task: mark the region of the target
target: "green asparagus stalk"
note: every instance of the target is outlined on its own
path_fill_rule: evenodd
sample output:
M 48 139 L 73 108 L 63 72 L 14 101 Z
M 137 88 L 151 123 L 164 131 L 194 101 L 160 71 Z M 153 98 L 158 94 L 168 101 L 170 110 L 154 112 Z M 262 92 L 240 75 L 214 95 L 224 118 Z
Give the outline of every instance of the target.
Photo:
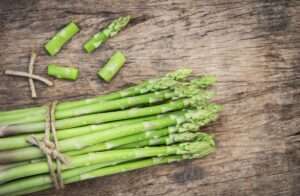
M 144 158 L 149 157 L 157 156 L 180 155 L 191 155 L 194 157 L 202 156 L 204 152 L 207 154 L 207 151 L 211 151 L 214 147 L 214 140 L 209 136 L 205 139 L 200 141 L 196 141 L 188 143 L 182 143 L 177 145 L 157 147 L 153 147 L 133 149 L 116 150 L 94 153 L 73 157 L 71 157 L 71 163 L 67 166 L 63 165 L 62 169 L 65 170 L 67 169 L 81 167 L 88 164 L 98 164 L 110 162 L 114 162 L 132 159 Z M 7 171 L 0 174 L 0 182 L 6 182 L 11 180 L 20 178 L 49 172 L 48 171 L 47 163 L 37 163 L 32 165 L 21 166 Z M 0 195 L 8 194 L 17 191 L 24 189 L 33 187 L 38 185 L 33 185 L 32 178 L 36 178 L 31 176 L 31 178 L 27 178 L 19 180 L 9 183 L 7 183 L 0 187 Z M 85 174 L 85 178 L 91 178 L 96 175 L 99 171 L 96 170 L 92 173 Z M 36 182 L 44 181 L 40 179 L 38 180 L 34 179 L 35 183 Z M 29 187 L 24 187 L 26 185 Z
M 140 161 L 136 161 L 129 163 L 120 164 L 115 166 L 108 167 L 85 173 L 79 176 L 72 177 L 66 180 L 66 183 L 70 183 L 98 177 L 103 176 L 129 171 L 137 169 L 165 163 L 171 163 L 175 161 L 180 161 L 185 159 L 200 158 L 206 156 L 211 153 L 215 150 L 215 146 L 204 146 L 203 144 L 202 151 L 196 154 L 188 155 L 190 154 L 175 156 L 169 156 L 155 157 L 151 159 L 148 159 Z
M 82 136 L 74 137 L 69 139 L 61 140 L 59 143 L 59 148 L 61 152 L 64 152 L 83 149 L 83 148 L 114 139 L 151 130 L 161 129 L 166 127 L 173 126 L 177 124 L 179 132 L 183 132 L 180 130 L 197 130 L 199 126 L 202 126 L 216 119 L 220 107 L 214 104 L 210 104 L 201 109 L 189 111 L 182 115 L 173 115 L 162 118 L 155 120 L 151 120 L 146 122 L 138 123 L 130 125 L 126 125 L 115 128 L 89 134 Z M 19 149 L 8 151 L 0 151 L 0 163 L 8 163 L 12 162 L 28 160 L 36 158 L 39 158 L 43 156 L 42 152 L 36 147 L 28 147 L 26 148 Z M 202 101 L 206 98 L 203 96 Z M 191 101 L 192 99 L 188 100 Z
M 112 166 L 126 161 L 120 161 L 118 162 L 110 162 L 106 163 L 96 164 L 90 166 L 86 166 L 73 169 L 62 172 L 62 174 L 61 174 L 63 179 L 67 179 L 84 173 L 105 167 L 110 166 Z M 39 178 L 44 181 L 41 181 L 41 182 L 47 185 L 42 185 L 38 187 L 46 187 L 44 186 L 51 187 L 52 185 L 52 181 L 47 174 L 48 178 L 43 178 L 45 179 Z M 30 181 L 26 181 L 25 180 L 25 186 L 24 185 L 23 183 L 23 187 L 27 187 L 28 187 L 28 182 L 30 183 Z M 13 193 L 13 195 L 23 195 L 26 193 L 20 194 L 22 193 Z M 36 189 L 35 186 L 34 188 Z M 43 190 L 42 188 L 41 190 Z M 31 180 L 32 182 L 32 179 Z
M 158 165 L 160 164 L 171 163 L 187 159 L 188 156 L 176 155 L 172 156 L 158 157 L 155 157 L 146 159 L 122 164 L 118 164 L 115 166 L 108 167 L 104 167 L 105 170 L 99 170 L 101 169 L 95 170 L 97 171 L 97 175 L 96 177 L 95 171 L 85 173 L 72 177 L 66 179 L 65 178 L 63 183 L 68 184 L 84 180 L 84 178 L 88 178 L 87 176 L 88 174 L 90 178 L 110 175 L 118 173 L 121 173 L 147 167 Z M 46 175 L 41 175 L 33 179 L 32 179 L 26 183 L 28 185 L 21 184 L 24 186 L 16 188 L 19 184 L 15 184 L 11 186 L 11 189 L 17 190 L 21 190 L 23 191 L 18 191 L 11 196 L 18 196 L 36 192 L 48 189 L 52 187 L 52 184 L 48 182 L 50 178 Z M 26 188 L 31 186 L 35 186 L 31 188 Z M 47 184 L 45 185 L 40 185 L 42 184 Z
M 29 112 L 36 112 L 40 110 L 40 107 L 33 107 L 29 108 L 26 108 L 18 109 L 7 111 L 0 111 L 0 116 L 1 118 L 5 116 L 7 116 L 21 114 Z
M 85 148 L 81 150 L 70 151 L 66 153 L 66 154 L 71 156 L 85 154 L 85 153 L 96 152 L 113 149 L 117 148 L 120 149 L 126 149 L 128 144 L 130 149 L 134 147 L 134 146 L 138 147 L 142 147 L 155 145 L 162 144 L 169 145 L 180 142 L 184 142 L 191 141 L 197 138 L 203 137 L 207 134 L 201 133 L 193 133 L 189 132 L 183 133 L 177 133 L 178 128 L 174 127 L 170 127 L 155 131 L 146 131 L 142 133 L 132 135 L 113 140 L 98 144 Z M 136 145 L 140 143 L 140 145 Z
M 118 173 L 122 173 L 127 171 L 131 171 L 137 169 L 153 166 L 161 164 L 177 162 L 185 159 L 189 156 L 175 155 L 174 156 L 156 157 L 146 159 L 142 160 L 134 161 L 128 163 L 120 164 L 116 164 L 115 166 L 107 167 L 102 168 L 103 170 L 98 169 L 94 171 L 84 173 L 64 179 L 64 183 L 67 184 L 76 182 L 84 180 L 86 178 L 95 178 L 97 177 L 110 175 Z M 25 195 L 27 194 L 36 192 L 48 189 L 52 187 L 52 184 L 48 182 L 49 180 L 49 176 L 45 175 L 41 175 L 35 178 L 36 179 L 31 178 L 31 180 L 26 183 L 28 185 L 21 184 L 24 186 L 16 188 L 19 184 L 15 184 L 11 186 L 11 189 L 17 190 L 21 190 L 24 189 L 23 191 L 19 191 L 13 194 L 13 196 Z M 32 185 L 32 188 L 28 188 L 26 187 L 31 187 Z M 42 184 L 47 184 L 45 185 L 40 185 Z M 95 174 L 96 172 L 97 170 L 97 174 Z M 64 177 L 64 172 L 63 175 Z
M 176 117 L 166 117 L 156 120 L 148 121 L 130 125 L 122 126 L 115 128 L 89 134 L 68 139 L 62 140 L 59 143 L 59 148 L 61 152 L 63 152 L 75 150 L 79 150 L 92 145 L 128 135 L 137 133 L 140 131 L 148 130 L 152 130 L 167 127 L 176 124 Z M 29 159 L 39 158 L 44 156 L 42 152 L 38 148 L 34 147 L 28 147 L 9 151 L 0 151 L 0 163 L 8 163 L 18 161 L 31 160 Z
M 76 127 L 83 126 L 91 124 L 97 124 L 102 123 L 119 120 L 134 118 L 145 116 L 153 115 L 173 111 L 179 110 L 190 105 L 197 104 L 198 101 L 193 101 L 197 96 L 200 100 L 201 104 L 214 94 L 207 92 L 205 92 L 191 98 L 182 99 L 174 101 L 160 105 L 141 108 L 135 109 L 137 108 L 126 110 L 120 111 L 95 114 L 86 115 L 68 119 L 57 120 L 55 124 L 57 129 L 64 129 Z M 14 135 L 24 133 L 42 132 L 45 126 L 45 122 L 38 122 L 40 123 L 35 123 L 18 125 L 5 127 L 4 129 L 0 130 L 0 135 L 4 136 L 9 135 Z
M 2 125 L 17 124 L 27 122 L 33 122 L 40 121 L 41 118 L 36 120 L 31 120 L 32 115 L 30 115 L 31 113 L 35 115 L 36 116 L 40 116 L 44 117 L 45 116 L 47 111 L 47 107 L 44 107 L 42 106 L 38 108 L 33 108 L 27 112 L 17 112 L 9 111 L 7 115 L 6 114 L 0 115 L 0 126 Z M 10 113 L 11 112 L 13 113 Z
M 65 44 L 74 36 L 79 32 L 79 27 L 73 22 L 70 23 L 56 34 L 45 46 L 45 48 L 50 55 L 53 56 L 59 52 L 63 46 Z
M 167 74 L 166 76 L 158 79 L 154 79 L 146 81 L 139 85 L 122 90 L 105 95 L 102 95 L 97 97 L 76 101 L 72 101 L 60 103 L 57 105 L 56 110 L 58 112 L 63 110 L 75 108 L 81 106 L 97 103 L 109 100 L 115 100 L 121 98 L 144 94 L 151 92 L 155 92 L 161 90 L 172 88 L 182 80 L 183 80 L 190 75 L 191 71 L 186 69 L 182 69 L 175 72 Z M 44 113 L 47 111 L 47 107 L 41 107 L 37 108 L 29 109 L 23 109 L 15 111 L 4 112 L 0 112 L 0 131 L 1 129 L 1 125 L 4 126 L 12 124 L 16 124 L 34 122 L 44 121 L 45 115 L 37 114 L 38 109 L 40 113 Z M 16 120 L 10 121 L 6 121 L 2 122 L 1 120 L 3 116 L 9 116 L 14 119 L 16 114 L 25 114 Z M 206 81 L 205 76 L 201 80 Z
M 79 74 L 79 69 L 74 67 L 65 67 L 55 64 L 49 64 L 48 67 L 48 75 L 61 79 L 72 80 L 76 80 L 78 78 Z
M 105 42 L 106 42 L 107 39 L 114 36 L 120 31 L 124 28 L 126 27 L 130 20 L 130 16 L 125 16 L 127 17 L 120 17 L 112 22 L 111 24 L 102 31 L 96 34 L 89 40 L 84 44 L 84 48 L 87 53 L 91 53 L 92 52 Z
M 98 144 L 85 148 L 81 150 L 70 151 L 65 154 L 70 155 L 72 155 L 70 156 L 85 154 L 91 152 L 97 152 L 107 150 L 114 149 L 118 147 L 123 145 L 128 144 L 135 142 L 142 141 L 149 138 L 159 138 L 159 137 L 167 135 L 174 130 L 177 130 L 176 127 L 170 127 L 168 128 L 167 128 L 155 131 L 146 131 L 142 133 L 132 135 L 123 137 L 118 139 L 116 139 L 102 143 Z
M 105 104 L 101 103 L 97 103 L 86 105 L 88 106 L 83 106 L 72 109 L 65 110 L 56 112 L 56 119 L 60 119 L 73 117 L 86 114 L 96 113 L 109 111 L 121 109 L 125 109 L 131 107 L 147 104 L 151 104 L 160 102 L 165 101 L 171 99 L 175 100 L 181 98 L 185 98 L 190 97 L 201 94 L 207 94 L 207 92 L 203 90 L 198 88 L 198 86 L 192 85 L 186 84 L 188 85 L 176 84 L 172 90 L 164 90 L 137 96 L 130 97 L 118 99 L 119 100 L 106 101 Z
M 120 146 L 118 149 L 138 148 L 149 146 L 162 145 L 169 145 L 181 142 L 185 142 L 194 140 L 196 138 L 200 138 L 205 136 L 207 134 L 203 133 L 199 132 L 200 133 L 185 132 L 187 133 L 172 133 L 172 134 L 161 137 L 145 139 L 142 141 L 138 141 L 134 142 L 124 145 Z
M 163 117 L 167 115 L 176 114 L 182 114 L 181 110 L 178 112 L 174 112 L 147 117 L 125 120 L 113 122 L 105 123 L 97 125 L 91 125 L 73 128 L 68 129 L 60 130 L 56 133 L 58 139 L 60 140 L 69 138 L 77 136 L 85 135 L 91 133 L 102 131 L 106 129 L 110 129 L 116 127 L 124 125 L 134 124 L 134 123 L 157 119 Z M 42 133 L 38 134 L 24 134 L 20 136 L 14 136 L 10 137 L 0 138 L 0 151 L 7 150 L 15 149 L 24 147 L 31 146 L 27 141 L 30 136 L 34 136 L 39 139 L 42 139 L 44 135 L 45 134 Z
M 174 94 L 175 96 L 175 93 L 170 90 L 163 90 L 165 91 L 160 91 L 143 95 L 125 98 L 120 99 L 116 100 L 108 101 L 104 103 L 96 103 L 85 106 L 77 107 L 77 108 L 60 111 L 56 112 L 56 117 L 57 119 L 61 119 L 73 117 L 88 114 L 104 112 L 123 109 L 126 109 L 131 107 L 143 105 L 143 104 L 156 103 L 166 100 L 171 99 Z
M 124 64 L 126 60 L 126 59 L 125 55 L 122 52 L 118 51 L 114 53 L 109 60 L 98 72 L 98 76 L 107 82 L 111 81 L 113 77 L 114 77 Z
M 189 105 L 189 101 L 190 97 L 185 99 L 182 99 L 159 105 L 141 108 L 134 108 L 126 110 L 95 114 L 85 115 L 67 119 L 57 120 L 55 124 L 57 130 L 64 129 L 94 124 L 98 124 L 120 120 L 129 119 L 140 117 L 147 116 L 169 112 L 183 109 Z M 39 123 L 34 123 L 18 125 L 12 125 L 4 128 L 0 131 L 0 135 L 4 136 L 21 134 L 25 133 L 29 133 L 44 132 L 45 122 L 37 122 Z
M 22 165 L 24 165 L 24 163 L 23 162 L 20 162 L 16 163 L 8 164 L 0 165 L 0 172 L 4 171 L 11 168 Z
M 69 109 L 72 108 L 93 103 L 98 103 L 96 102 L 102 101 L 113 100 L 121 98 L 144 94 L 161 90 L 169 89 L 176 85 L 178 83 L 182 81 L 186 80 L 187 77 L 191 75 L 191 70 L 189 69 L 179 69 L 179 70 L 169 73 L 164 76 L 160 78 L 147 80 L 145 81 L 141 84 L 121 90 L 104 95 L 97 96 L 93 98 L 89 98 L 84 100 L 71 101 L 62 103 L 57 106 L 57 110 Z

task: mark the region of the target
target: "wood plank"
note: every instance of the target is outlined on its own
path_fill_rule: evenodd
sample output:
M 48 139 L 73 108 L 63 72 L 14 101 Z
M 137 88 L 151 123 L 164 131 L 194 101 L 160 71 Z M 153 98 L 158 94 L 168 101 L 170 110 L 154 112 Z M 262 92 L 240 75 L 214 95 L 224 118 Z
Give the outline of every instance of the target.
M 51 1 L 21 0 L 16 3 L 6 0 L 1 0 L 0 5 L 0 109 L 8 109 L 46 103 L 55 100 L 71 99 L 90 96 L 121 88 L 127 85 L 182 67 L 192 68 L 196 73 L 216 75 L 219 81 L 214 89 L 217 93 L 216 101 L 224 104 L 224 111 L 217 122 L 205 129 L 209 132 L 215 134 L 219 148 L 215 154 L 204 159 L 150 168 L 74 184 L 59 192 L 47 191 L 42 195 L 100 195 L 104 196 L 117 195 L 127 196 L 136 195 L 184 195 L 189 196 L 198 195 L 298 195 L 300 191 L 300 87 L 300 60 L 299 56 L 300 42 L 300 2 L 296 0 L 220 0 L 206 1 L 202 0 L 134 1 L 98 1 L 94 0 L 78 1 Z M 41 84 L 37 84 L 37 89 L 40 99 L 31 100 L 27 80 L 8 77 L 2 74 L 3 70 L 8 69 L 26 70 L 32 48 L 36 48 L 39 53 L 36 63 L 35 72 L 45 76 L 47 63 L 75 64 L 81 69 L 81 75 L 77 83 L 55 80 L 55 88 L 46 88 Z M 129 14 L 135 18 L 128 28 L 91 55 L 85 54 L 82 50 L 82 45 L 89 37 L 114 18 Z M 43 44 L 60 28 L 71 20 L 77 21 L 83 30 L 55 57 L 49 57 L 42 49 Z M 109 84 L 102 83 L 96 76 L 97 70 L 116 49 L 124 51 L 128 57 L 128 62 L 119 75 Z

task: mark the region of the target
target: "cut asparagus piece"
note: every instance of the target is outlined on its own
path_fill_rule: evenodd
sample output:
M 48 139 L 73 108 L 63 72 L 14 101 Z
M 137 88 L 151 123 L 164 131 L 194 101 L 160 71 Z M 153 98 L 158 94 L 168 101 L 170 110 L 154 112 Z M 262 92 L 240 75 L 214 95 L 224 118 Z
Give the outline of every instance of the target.
M 124 54 L 122 52 L 118 51 L 114 53 L 109 60 L 98 72 L 98 76 L 107 82 L 111 81 L 113 77 L 114 77 L 124 64 L 126 60 L 126 58 Z
M 87 41 L 84 45 L 84 49 L 87 53 L 91 53 L 105 42 L 107 41 L 107 39 L 114 36 L 120 31 L 124 28 L 126 27 L 129 22 L 131 17 L 129 16 L 125 16 L 127 17 L 120 17 L 111 22 L 111 24 L 102 31 L 92 36 L 92 38 Z
M 49 64 L 48 67 L 48 75 L 55 77 L 59 79 L 73 80 L 73 81 L 77 79 L 79 75 L 79 71 L 78 68 L 72 67 L 68 67 L 62 66 L 55 64 Z
M 56 55 L 67 42 L 74 36 L 79 32 L 79 27 L 73 22 L 71 22 L 57 33 L 45 46 L 45 48 L 50 55 L 52 56 Z

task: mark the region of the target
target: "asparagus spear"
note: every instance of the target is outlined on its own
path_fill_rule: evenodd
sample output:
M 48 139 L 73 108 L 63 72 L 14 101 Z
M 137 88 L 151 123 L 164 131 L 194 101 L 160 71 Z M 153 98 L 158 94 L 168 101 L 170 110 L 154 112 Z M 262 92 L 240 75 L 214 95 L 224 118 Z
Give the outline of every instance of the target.
M 73 156 L 75 155 L 79 155 L 91 152 L 96 152 L 113 149 L 123 145 L 125 144 L 129 144 L 135 142 L 142 141 L 149 138 L 158 138 L 162 136 L 168 135 L 169 133 L 174 131 L 177 130 L 176 127 L 171 127 L 162 129 L 158 130 L 152 131 L 147 131 L 140 133 L 123 137 L 109 141 L 91 146 L 83 149 L 81 150 L 70 151 L 65 154 Z
M 133 161 L 126 163 L 117 164 L 114 166 L 105 167 L 101 169 L 100 168 L 96 170 L 76 175 L 69 178 L 64 179 L 64 184 L 68 184 L 84 180 L 84 179 L 93 178 L 126 172 L 134 170 L 162 164 L 177 162 L 182 160 L 189 159 L 189 155 L 174 155 L 172 156 L 154 157 L 146 159 L 141 160 Z M 25 195 L 27 194 L 36 192 L 48 189 L 52 187 L 51 181 L 49 184 L 49 177 L 46 175 L 40 175 L 28 182 L 25 186 L 17 188 L 18 184 L 14 184 L 11 189 L 17 190 L 21 190 L 13 194 L 13 196 Z M 32 188 L 26 188 L 30 186 Z M 63 175 L 64 177 L 64 172 Z
M 198 86 L 191 84 L 177 84 L 170 90 L 164 90 L 137 96 L 130 97 L 118 99 L 119 100 L 106 101 L 105 104 L 101 103 L 96 103 L 85 106 L 78 107 L 73 109 L 69 109 L 61 111 L 55 112 L 56 119 L 60 119 L 78 116 L 81 115 L 94 113 L 110 111 L 120 109 L 125 109 L 131 107 L 140 105 L 157 103 L 171 99 L 175 100 L 181 98 L 185 98 L 190 97 L 201 94 L 207 94 L 208 92 L 198 88 Z
M 118 51 L 114 53 L 109 60 L 98 72 L 98 76 L 107 82 L 111 81 L 113 77 L 114 77 L 124 64 L 126 60 L 126 59 L 125 55 L 122 52 Z
M 107 167 L 102 168 L 102 170 L 98 169 L 97 170 L 81 174 L 64 179 L 64 184 L 68 184 L 84 180 L 84 178 L 94 178 L 102 176 L 112 175 L 113 174 L 126 172 L 131 171 L 137 169 L 153 166 L 161 164 L 177 162 L 185 159 L 189 159 L 187 155 L 172 155 L 174 156 L 155 157 L 126 163 L 120 164 L 116 164 L 115 166 Z M 52 187 L 51 181 L 49 184 L 49 177 L 46 175 L 40 175 L 35 178 L 30 180 L 25 186 L 16 188 L 19 184 L 14 184 L 11 189 L 17 190 L 21 190 L 14 193 L 13 196 L 25 195 L 27 194 L 36 192 L 48 189 Z M 32 188 L 26 188 L 30 186 Z M 62 175 L 64 176 L 65 171 Z M 40 185 L 45 184 L 47 185 Z
M 182 99 L 159 105 L 141 108 L 134 108 L 126 110 L 120 111 L 111 112 L 85 115 L 67 119 L 57 120 L 55 123 L 57 130 L 70 128 L 88 125 L 93 124 L 98 124 L 103 123 L 120 120 L 129 119 L 140 117 L 147 116 L 179 110 L 180 110 L 190 105 L 189 98 L 185 98 L 187 99 Z M 28 133 L 42 132 L 45 126 L 45 122 L 37 122 L 39 123 L 34 123 L 18 125 L 12 125 L 0 130 L 0 135 L 4 136 Z
M 172 133 L 172 134 L 161 137 L 145 139 L 142 141 L 138 141 L 134 142 L 124 145 L 120 146 L 118 149 L 137 148 L 149 146 L 162 145 L 169 145 L 174 144 L 180 142 L 185 142 L 193 140 L 196 138 L 200 138 L 205 136 L 207 134 L 203 133 L 199 132 L 200 133 L 193 133 L 187 132 L 185 133 Z
M 65 43 L 67 43 L 73 36 L 79 32 L 79 27 L 73 22 L 70 23 L 56 34 L 45 46 L 45 48 L 51 56 L 53 56 L 59 52 Z
M 83 150 L 70 151 L 65 154 L 73 156 L 75 155 L 79 155 L 91 152 L 96 152 L 113 149 L 117 148 L 120 149 L 127 149 L 126 144 L 128 144 L 129 148 L 133 148 L 135 144 L 137 148 L 138 147 L 142 147 L 161 144 L 165 144 L 168 145 L 180 142 L 185 142 L 194 140 L 196 138 L 204 137 L 205 133 L 192 133 L 188 132 L 184 133 L 177 133 L 178 129 L 175 127 L 168 127 L 168 128 L 155 131 L 146 131 L 143 133 L 136 134 L 128 136 L 98 144 L 82 149 Z M 136 145 L 140 143 L 142 144 L 138 145 Z M 131 144 L 132 146 L 129 145 Z
M 157 147 L 140 148 L 136 149 L 115 150 L 95 153 L 73 157 L 71 157 L 71 161 L 70 165 L 66 166 L 64 165 L 62 169 L 64 170 L 83 166 L 87 164 L 99 164 L 103 163 L 121 161 L 125 160 L 143 158 L 157 156 L 180 155 L 194 155 L 191 157 L 196 157 L 201 156 L 209 151 L 210 152 L 214 147 L 214 143 L 212 138 L 209 136 L 205 139 L 200 141 L 196 141 L 188 143 L 183 143 L 176 145 Z M 48 172 L 47 163 L 38 163 L 25 166 L 21 166 L 7 171 L 1 174 L 0 178 L 0 182 L 4 183 L 3 182 L 23 177 L 40 174 Z M 43 180 L 37 177 L 26 178 L 9 183 L 5 184 L 0 187 L 0 195 L 8 194 L 11 193 L 36 186 L 45 184 L 45 179 Z M 81 179 L 91 178 L 96 176 L 100 172 L 96 170 L 94 172 L 85 174 Z M 47 174 L 50 183 L 52 182 Z M 42 183 L 37 185 L 36 183 Z
M 144 131 L 159 129 L 170 126 L 178 125 L 179 133 L 181 129 L 182 130 L 197 130 L 199 126 L 202 126 L 216 119 L 220 107 L 214 104 L 210 104 L 204 108 L 194 111 L 196 110 L 189 111 L 182 115 L 173 115 L 162 118 L 155 120 L 151 120 L 146 122 L 138 123 L 130 125 L 126 125 L 115 128 L 89 134 L 82 136 L 74 137 L 69 139 L 61 140 L 59 143 L 59 148 L 61 152 L 77 150 L 103 142 L 137 133 Z M 0 163 L 7 163 L 19 161 L 29 160 L 34 158 L 38 158 L 43 156 L 42 152 L 38 148 L 34 147 L 29 147 L 20 149 L 8 151 L 0 151 Z M 199 104 L 199 100 L 196 100 L 197 104 Z M 188 101 L 192 101 L 191 97 Z M 206 97 L 202 97 L 202 102 L 204 98 Z M 167 108 L 163 110 L 169 110 Z
M 189 69 L 179 69 L 179 70 L 169 73 L 164 76 L 160 78 L 147 80 L 145 81 L 141 84 L 121 90 L 104 95 L 97 96 L 93 98 L 89 98 L 84 100 L 79 100 L 66 102 L 62 103 L 57 106 L 57 110 L 60 110 L 67 109 L 98 102 L 101 101 L 113 100 L 121 98 L 128 97 L 141 94 L 145 94 L 150 92 L 154 92 L 160 90 L 168 89 L 173 87 L 176 84 L 181 81 L 184 81 L 191 74 L 191 70 Z
M 74 67 L 65 67 L 55 64 L 49 64 L 48 67 L 48 75 L 61 79 L 74 80 L 76 80 L 78 78 L 79 74 L 79 69 Z
M 144 117 L 133 119 L 119 121 L 100 124 L 98 125 L 91 125 L 73 128 L 68 129 L 60 130 L 56 133 L 58 139 L 60 140 L 73 137 L 101 131 L 124 125 L 137 123 L 160 118 L 171 114 L 179 114 L 183 112 L 178 111 L 180 112 L 176 112 L 170 113 L 157 115 L 148 117 Z M 20 136 L 14 136 L 10 137 L 0 138 L 0 151 L 3 150 L 9 150 L 30 146 L 32 145 L 27 142 L 28 137 L 32 136 L 32 135 L 39 139 L 42 139 L 44 135 L 45 134 L 42 133 L 38 134 L 24 134 Z
M 84 48 L 87 53 L 91 53 L 92 52 L 101 45 L 109 38 L 114 36 L 126 26 L 130 20 L 130 16 L 125 16 L 127 17 L 119 17 L 119 18 L 114 20 L 111 24 L 102 31 L 96 34 L 84 44 Z

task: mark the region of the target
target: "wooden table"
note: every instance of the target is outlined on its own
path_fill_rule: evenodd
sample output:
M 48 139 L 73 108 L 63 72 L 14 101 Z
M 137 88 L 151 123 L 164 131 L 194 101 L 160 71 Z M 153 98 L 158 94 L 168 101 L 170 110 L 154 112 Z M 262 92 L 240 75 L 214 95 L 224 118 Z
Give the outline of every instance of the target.
M 300 2 L 296 0 L 217 0 L 210 1 L 200 0 L 105 1 L 89 0 L 64 1 L 54 0 L 50 1 L 24 0 L 14 1 L 0 0 L 0 110 L 46 103 L 53 100 L 71 99 L 90 96 L 121 88 L 132 83 L 156 76 L 181 67 L 189 67 L 199 74 L 212 74 L 217 76 L 219 82 L 214 89 L 217 93 L 216 101 L 225 105 L 220 120 L 205 129 L 216 136 L 218 148 L 216 153 L 204 159 L 154 167 L 70 185 L 63 192 L 50 191 L 33 195 L 69 195 L 86 196 L 90 195 L 113 196 L 153 195 L 183 196 L 218 195 L 222 196 L 259 195 L 300 195 L 300 189 L 300 60 Z M 47 63 L 74 64 L 82 70 L 79 80 L 73 83 L 54 79 L 55 87 L 48 88 L 36 82 L 39 98 L 35 100 L 31 99 L 27 80 L 2 75 L 4 69 L 27 70 L 29 55 L 33 48 L 39 53 L 35 73 L 45 76 Z M 93 34 L 116 17 L 129 14 L 134 17 L 129 27 L 91 55 L 85 54 L 82 49 L 82 44 Z M 43 44 L 71 19 L 75 21 L 81 26 L 81 31 L 56 57 L 49 57 L 42 48 Z M 97 78 L 96 72 L 115 50 L 123 50 L 128 57 L 128 62 L 117 77 L 108 85 Z

